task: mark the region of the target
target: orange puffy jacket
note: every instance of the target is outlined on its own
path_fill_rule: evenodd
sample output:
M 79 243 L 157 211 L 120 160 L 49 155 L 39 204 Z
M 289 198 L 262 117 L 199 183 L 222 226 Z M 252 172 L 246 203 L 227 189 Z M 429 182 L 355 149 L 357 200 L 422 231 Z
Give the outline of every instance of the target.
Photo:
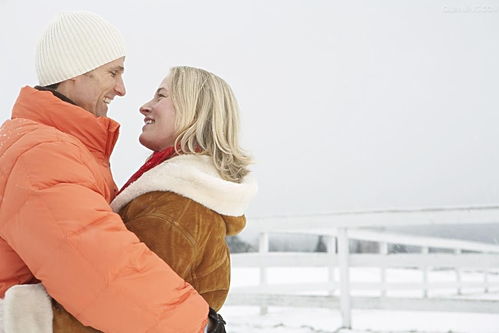
M 116 189 L 109 170 L 109 158 L 117 138 L 119 125 L 110 119 L 96 117 L 83 109 L 57 98 L 50 92 L 24 86 L 14 106 L 12 120 L 5 121 L 0 130 L 0 299 L 12 285 L 41 281 L 49 293 L 81 322 L 105 332 L 201 332 L 207 324 L 208 305 L 198 293 L 125 227 L 120 217 L 111 210 L 108 204 L 115 194 Z

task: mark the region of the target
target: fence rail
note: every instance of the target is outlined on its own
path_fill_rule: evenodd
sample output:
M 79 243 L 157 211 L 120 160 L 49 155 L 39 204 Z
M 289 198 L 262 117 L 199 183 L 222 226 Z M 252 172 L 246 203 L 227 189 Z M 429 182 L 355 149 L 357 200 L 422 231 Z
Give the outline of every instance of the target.
M 431 254 L 353 254 L 349 255 L 349 267 L 379 267 L 383 266 L 394 268 L 430 267 L 453 268 L 470 268 L 493 269 L 499 267 L 499 254 L 441 254 L 433 253 Z M 283 252 L 271 252 L 263 255 L 258 253 L 238 254 L 232 256 L 232 263 L 233 267 L 318 267 L 324 267 L 328 265 L 338 265 L 338 256 L 333 257 L 324 253 L 305 253 Z
M 445 299 L 431 298 L 433 299 L 399 298 L 352 297 L 351 296 L 352 307 L 356 309 L 369 309 L 376 310 L 399 309 L 410 311 L 423 311 L 456 312 L 485 313 L 497 314 L 498 302 L 494 300 Z M 267 306 L 284 306 L 308 308 L 315 307 L 336 309 L 341 307 L 341 301 L 339 297 L 333 296 L 301 295 L 282 295 L 260 294 L 235 294 L 230 297 L 225 304 L 230 305 L 241 305 L 260 306 L 263 304 Z
M 260 268 L 260 283 L 255 286 L 233 288 L 226 304 L 260 305 L 262 315 L 266 313 L 269 306 L 288 306 L 340 308 L 344 328 L 352 328 L 351 309 L 379 309 L 497 313 L 499 308 L 499 300 L 467 299 L 459 298 L 463 290 L 469 288 L 478 289 L 485 293 L 499 287 L 499 278 L 490 282 L 490 276 L 499 277 L 499 246 L 469 241 L 364 230 L 358 227 L 445 224 L 499 223 L 499 207 L 466 207 L 435 209 L 341 213 L 311 217 L 283 217 L 249 220 L 248 229 L 260 232 L 260 244 L 258 253 L 232 254 L 232 267 L 247 267 Z M 323 235 L 327 237 L 328 253 L 269 252 L 269 233 L 291 233 Z M 329 271 L 328 281 L 310 283 L 268 284 L 268 269 L 276 267 L 326 267 Z M 421 273 L 421 281 L 390 282 L 387 278 L 387 269 L 396 269 L 409 268 Z M 351 268 L 379 268 L 379 281 L 359 282 L 351 281 Z M 349 252 L 349 240 L 369 241 L 378 243 L 379 253 L 353 254 Z M 429 272 L 436 270 L 453 270 L 455 277 L 454 281 L 435 282 L 429 280 Z M 388 253 L 389 244 L 400 244 L 420 248 L 420 253 Z M 429 297 L 430 291 L 452 289 L 456 291 L 454 298 Z M 392 297 L 388 294 L 397 291 L 420 291 L 420 297 Z M 481 281 L 463 281 L 463 276 L 468 270 L 481 275 Z M 353 291 L 379 291 L 379 296 L 353 296 Z M 447 250 L 451 253 L 434 253 L 430 249 Z M 321 295 L 309 295 L 310 292 L 321 292 Z

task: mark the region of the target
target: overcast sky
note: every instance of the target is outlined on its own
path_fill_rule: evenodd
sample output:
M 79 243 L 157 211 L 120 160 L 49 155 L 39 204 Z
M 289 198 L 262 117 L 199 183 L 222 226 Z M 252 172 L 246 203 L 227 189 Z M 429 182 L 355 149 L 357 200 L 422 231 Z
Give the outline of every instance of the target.
M 138 168 L 149 153 L 137 140 L 143 120 L 138 107 L 150 98 L 169 68 L 176 65 L 198 66 L 218 74 L 232 86 L 240 103 L 244 147 L 253 154 L 260 191 L 249 211 L 250 216 L 313 214 L 347 210 L 482 205 L 499 204 L 499 1 L 409 1 L 405 0 L 337 1 L 316 0 L 130 1 L 32 1 L 0 0 L 0 121 L 5 121 L 21 86 L 37 84 L 34 67 L 34 46 L 46 24 L 61 10 L 85 9 L 98 13 L 113 23 L 124 33 L 128 46 L 125 77 L 128 95 L 112 102 L 109 116 L 122 123 L 121 136 L 112 159 L 112 168 L 119 187 Z

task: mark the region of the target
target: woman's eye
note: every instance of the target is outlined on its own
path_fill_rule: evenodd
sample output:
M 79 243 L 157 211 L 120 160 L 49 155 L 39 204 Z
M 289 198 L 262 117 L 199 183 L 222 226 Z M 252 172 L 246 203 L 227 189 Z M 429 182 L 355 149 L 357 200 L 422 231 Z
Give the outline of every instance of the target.
M 158 94 L 158 98 L 165 98 L 168 97 L 162 94 Z
M 115 77 L 117 74 L 117 72 L 115 71 L 111 71 L 110 73 L 112 77 Z

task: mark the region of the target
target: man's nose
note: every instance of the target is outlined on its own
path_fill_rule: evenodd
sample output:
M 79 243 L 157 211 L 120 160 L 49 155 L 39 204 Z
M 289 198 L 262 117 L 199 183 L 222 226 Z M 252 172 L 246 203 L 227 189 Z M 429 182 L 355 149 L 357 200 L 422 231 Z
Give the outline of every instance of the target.
M 124 96 L 126 94 L 126 90 L 124 82 L 122 78 L 123 77 L 120 77 L 117 82 L 115 88 L 116 93 L 120 96 Z

